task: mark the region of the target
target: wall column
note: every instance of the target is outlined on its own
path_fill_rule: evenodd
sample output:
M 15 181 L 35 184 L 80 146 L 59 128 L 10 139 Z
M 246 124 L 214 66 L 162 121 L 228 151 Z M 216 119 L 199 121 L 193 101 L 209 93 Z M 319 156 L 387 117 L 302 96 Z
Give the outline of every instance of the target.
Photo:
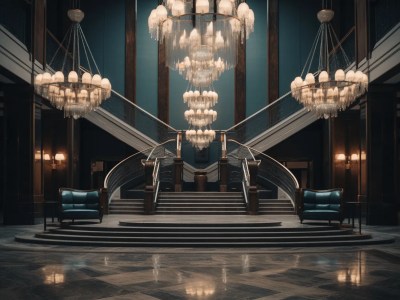
M 367 124 L 367 199 L 368 203 L 367 224 L 372 225 L 398 225 L 398 209 L 400 201 L 396 195 L 397 186 L 399 181 L 398 175 L 396 169 L 398 163 L 397 152 L 397 141 L 398 135 L 396 121 L 396 104 L 397 100 L 396 96 L 397 88 L 387 85 L 370 85 L 367 97 L 367 116 L 366 120 Z
M 33 176 L 34 164 L 35 141 L 34 138 L 35 134 L 34 101 L 33 90 L 29 85 L 11 84 L 3 86 L 5 105 L 5 155 L 4 166 L 5 170 L 4 186 L 4 224 L 9 225 L 15 225 L 34 224 L 34 205 L 33 188 L 34 180 Z
M 158 118 L 169 125 L 169 68 L 165 65 L 166 61 L 166 52 L 165 43 L 163 43 L 158 45 Z
M 246 118 L 246 37 L 244 40 L 243 45 L 239 40 L 238 45 L 238 50 L 237 64 L 235 68 L 235 95 L 234 118 L 234 123 L 236 124 L 240 122 Z
M 367 0 L 355 0 L 355 4 L 356 36 L 356 60 L 357 64 L 361 62 L 365 57 L 366 59 L 368 52 L 368 27 Z
M 279 7 L 278 0 L 269 0 L 268 3 L 268 82 L 269 80 L 268 89 L 268 102 L 270 103 L 276 100 L 279 96 L 279 16 L 278 9 Z
M 125 0 L 125 97 L 131 101 L 135 103 L 136 99 L 136 0 Z

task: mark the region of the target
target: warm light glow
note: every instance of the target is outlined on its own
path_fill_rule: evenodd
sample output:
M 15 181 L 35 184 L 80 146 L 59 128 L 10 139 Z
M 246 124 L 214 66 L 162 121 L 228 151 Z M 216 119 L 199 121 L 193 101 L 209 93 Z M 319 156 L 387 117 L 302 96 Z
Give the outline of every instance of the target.
M 41 158 L 41 152 L 40 151 L 36 151 L 35 154 L 35 158 L 34 156 L 35 160 L 40 160 Z
M 336 154 L 335 156 L 335 160 L 340 161 L 345 161 L 346 159 L 346 158 L 345 154 L 341 153 L 340 154 Z
M 363 278 L 365 274 L 365 255 L 359 253 L 357 261 L 356 261 L 347 268 L 343 270 L 338 271 L 337 274 L 337 281 L 340 283 L 349 284 L 357 286 L 361 286 Z
M 55 160 L 60 161 L 64 161 L 65 159 L 65 155 L 62 153 L 57 153 L 55 156 Z
M 65 279 L 64 270 L 62 266 L 54 265 L 49 265 L 47 266 L 46 266 L 41 269 L 44 274 L 44 284 L 60 284 L 65 282 Z
M 51 159 L 49 154 L 45 153 L 43 157 L 44 160 L 46 161 L 50 161 Z
M 366 160 L 366 152 L 365 151 L 361 151 L 361 160 Z
M 354 153 L 350 155 L 352 156 L 350 157 L 351 161 L 358 161 L 359 159 L 359 154 Z
M 212 280 L 204 279 L 191 279 L 190 282 L 186 283 L 185 286 L 185 291 L 187 295 L 194 297 L 198 297 L 202 298 L 213 295 L 215 292 L 215 284 Z

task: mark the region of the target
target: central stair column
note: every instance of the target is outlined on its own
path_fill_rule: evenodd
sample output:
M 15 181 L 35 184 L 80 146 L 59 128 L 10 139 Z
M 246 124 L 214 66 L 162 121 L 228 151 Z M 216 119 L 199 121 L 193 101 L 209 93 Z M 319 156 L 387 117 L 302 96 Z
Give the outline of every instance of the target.
M 181 157 L 181 152 L 182 136 L 182 132 L 178 132 L 177 137 L 176 158 L 174 158 L 174 191 L 177 192 L 182 192 L 183 172 L 183 161 Z
M 248 194 L 249 197 L 248 202 L 249 200 L 248 207 L 248 214 L 249 214 L 253 215 L 258 214 L 259 208 L 259 202 L 257 186 L 256 181 L 258 171 L 259 161 L 249 161 L 248 164 L 250 176 L 250 184 Z
M 222 153 L 221 158 L 219 162 L 219 176 L 220 186 L 219 188 L 220 192 L 227 192 L 228 180 L 228 163 L 226 147 L 226 134 L 223 132 L 221 132 L 221 141 Z
M 153 173 L 155 165 L 155 162 L 152 160 L 146 160 L 144 163 L 145 182 L 144 201 L 144 214 L 153 214 L 154 212 L 154 208 L 153 203 L 154 193 L 153 178 Z
M 174 158 L 174 191 L 177 192 L 182 192 L 182 185 L 183 167 L 183 160 L 180 158 Z

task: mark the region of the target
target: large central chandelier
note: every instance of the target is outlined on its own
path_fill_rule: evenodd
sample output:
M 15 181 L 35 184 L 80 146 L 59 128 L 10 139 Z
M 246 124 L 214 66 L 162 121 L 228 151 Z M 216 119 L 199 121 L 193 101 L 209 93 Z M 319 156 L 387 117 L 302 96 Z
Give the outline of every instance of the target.
M 64 116 L 69 117 L 78 118 L 97 108 L 103 101 L 111 96 L 111 82 L 106 78 L 102 78 L 80 25 L 80 23 L 84 17 L 84 13 L 78 9 L 72 9 L 68 11 L 68 16 L 72 23 L 63 40 L 47 67 L 47 71 L 36 76 L 34 81 L 35 91 L 43 97 L 51 102 L 57 109 L 64 110 Z M 87 72 L 81 65 L 81 55 L 85 57 L 87 66 Z M 96 69 L 97 73 L 93 75 L 92 67 Z M 60 52 L 64 51 L 64 55 L 57 56 Z
M 238 43 L 243 43 L 254 30 L 254 13 L 243 0 L 164 0 L 157 8 L 153 9 L 148 19 L 149 32 L 151 36 L 165 46 L 166 56 L 166 66 L 173 70 L 177 70 L 189 84 L 189 88 L 182 96 L 189 109 L 185 111 L 184 116 L 190 126 L 186 133 L 186 139 L 196 148 L 201 150 L 207 147 L 215 139 L 216 133 L 211 128 L 211 124 L 217 119 L 217 112 L 211 108 L 218 102 L 218 94 L 212 89 L 212 83 L 217 80 L 223 72 L 234 67 L 237 63 Z
M 359 97 L 367 91 L 368 85 L 368 76 L 362 72 L 349 69 L 350 62 L 330 23 L 334 15 L 334 11 L 329 9 L 323 9 L 317 13 L 318 19 L 321 23 L 320 27 L 302 72 L 300 76 L 296 77 L 291 84 L 291 88 L 292 96 L 301 103 L 309 110 L 315 112 L 319 118 L 337 117 L 337 110 L 344 110 Z M 318 69 L 314 74 L 309 72 L 312 66 L 316 52 L 319 52 Z M 305 76 L 303 81 L 302 76 L 307 71 L 308 72 Z
M 166 51 L 166 64 L 169 68 L 182 71 L 183 67 L 187 71 L 208 69 L 217 63 L 226 70 L 235 66 L 237 62 L 237 47 L 239 40 L 242 44 L 254 29 L 254 13 L 244 1 L 230 0 L 199 0 L 195 1 L 189 0 L 164 0 L 157 8 L 153 9 L 148 19 L 149 30 L 152 37 L 161 43 L 165 43 Z

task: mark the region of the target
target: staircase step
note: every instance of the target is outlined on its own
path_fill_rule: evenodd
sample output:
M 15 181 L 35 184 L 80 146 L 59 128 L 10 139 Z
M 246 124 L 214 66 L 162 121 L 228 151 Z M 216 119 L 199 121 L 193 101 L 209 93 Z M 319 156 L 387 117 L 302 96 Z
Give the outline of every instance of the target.
M 197 207 L 207 207 L 211 208 L 216 207 L 216 208 L 223 207 L 233 207 L 231 206 L 240 207 L 244 207 L 244 203 L 211 203 L 205 202 L 207 203 L 201 202 L 192 203 L 188 202 L 177 203 L 173 202 L 171 203 L 167 202 L 169 203 L 162 202 L 164 203 L 159 203 L 157 207 L 158 209 L 162 207 L 186 207 L 190 206 Z
M 157 210 L 156 214 L 168 214 L 177 215 L 184 214 L 191 215 L 189 214 L 204 215 L 229 215 L 242 214 L 246 214 L 246 212 L 244 211 L 242 212 L 237 210 L 231 211 L 212 211 L 192 210 L 183 210 L 159 211 Z
M 371 245 L 393 243 L 394 239 L 378 239 L 380 238 L 370 239 L 368 236 L 366 239 L 348 240 L 333 240 L 321 241 L 317 240 L 313 241 L 293 241 L 279 242 L 273 241 L 269 242 L 265 241 L 260 242 L 240 241 L 233 242 L 223 241 L 182 242 L 173 242 L 165 241 L 161 243 L 159 241 L 155 241 L 143 242 L 145 241 L 130 242 L 98 241 L 63 240 L 59 239 L 36 238 L 29 236 L 16 236 L 15 241 L 20 242 L 52 245 L 75 246 L 102 247 L 229 247 L 280 247 L 326 247 L 349 246 Z
M 307 232 L 309 231 L 291 231 L 271 232 L 267 228 L 254 231 L 253 228 L 245 228 L 233 230 L 230 228 L 220 228 L 216 227 L 214 228 L 207 228 L 203 229 L 191 228 L 178 228 L 166 230 L 154 230 L 149 232 L 143 231 L 139 231 L 134 228 L 130 232 L 122 231 L 116 231 L 112 232 L 112 236 L 125 237 L 140 237 L 142 236 L 157 237 L 161 236 L 166 237 L 176 237 L 174 236 L 182 237 L 193 236 L 198 237 L 215 236 L 238 237 L 244 236 L 253 237 L 292 237 L 315 236 L 350 235 L 354 232 L 350 229 L 344 230 L 339 229 L 326 231 L 327 230 Z M 110 236 L 110 231 L 93 231 L 87 230 L 65 229 L 51 229 L 49 232 L 50 234 L 95 236 Z
M 180 244 L 201 243 L 213 244 L 226 243 L 232 243 L 259 242 L 296 242 L 300 241 L 305 242 L 318 240 L 318 242 L 336 240 L 334 241 L 357 240 L 368 239 L 371 235 L 353 235 L 311 236 L 294 237 L 290 236 L 280 237 L 271 237 L 249 236 L 250 235 L 242 236 L 210 236 L 212 235 L 204 236 L 147 236 L 137 236 L 133 237 L 117 236 L 113 235 L 109 236 L 77 235 L 62 234 L 40 233 L 35 235 L 35 237 L 40 238 L 63 240 L 85 241 L 87 242 L 92 241 L 115 242 L 144 242 L 148 243 L 157 242 L 161 244 L 165 243 L 176 243 Z

